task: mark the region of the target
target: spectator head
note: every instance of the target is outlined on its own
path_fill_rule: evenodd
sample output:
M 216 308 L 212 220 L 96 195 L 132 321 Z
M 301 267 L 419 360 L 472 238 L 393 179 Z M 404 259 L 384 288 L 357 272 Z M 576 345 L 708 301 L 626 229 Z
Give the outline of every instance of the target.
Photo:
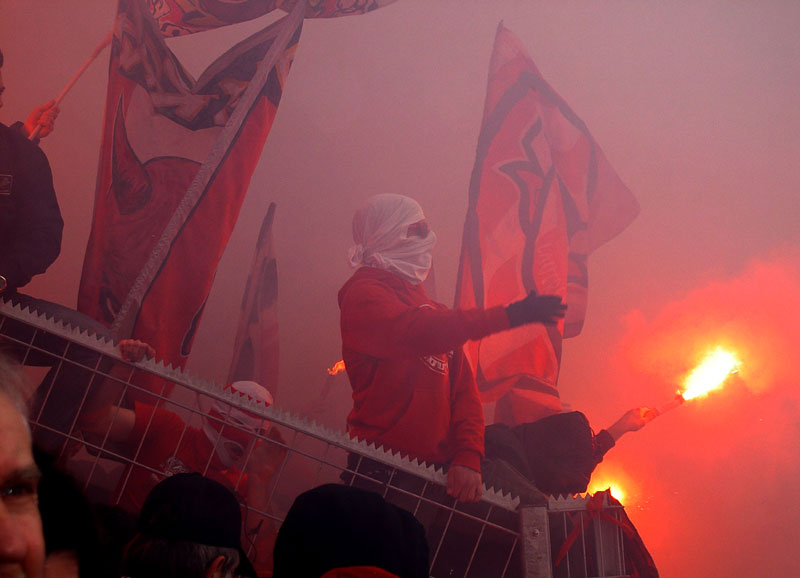
M 30 430 L 27 422 L 23 391 L 23 381 L 20 371 L 7 358 L 0 353 L 0 576 L 25 576 L 29 578 L 41 578 L 43 574 L 45 550 L 41 521 L 37 503 L 37 493 L 40 474 L 33 457 Z
M 39 490 L 38 505 L 41 517 L 46 548 L 45 574 L 47 578 L 84 577 L 98 576 L 102 560 L 100 539 L 93 509 L 78 483 L 74 478 L 59 467 L 54 457 L 38 448 L 34 448 L 34 458 L 42 474 Z
M 270 426 L 262 417 L 242 410 L 206 396 L 199 396 L 199 405 L 204 414 L 202 429 L 211 443 L 215 445 L 217 455 L 224 466 L 228 468 L 235 467 L 241 468 L 248 452 L 248 448 L 255 442 L 255 435 L 262 434 Z M 261 404 L 265 407 L 272 405 L 274 399 L 267 389 L 254 381 L 237 381 L 228 386 L 232 392 L 239 395 L 243 398 Z
M 380 194 L 369 198 L 354 214 L 352 226 L 354 244 L 349 251 L 349 262 L 352 267 L 369 266 L 389 271 L 398 275 L 413 284 L 419 284 L 426 279 L 432 264 L 431 252 L 436 242 L 436 235 L 430 230 L 421 207 L 415 200 L 405 196 L 393 194 Z
M 123 568 L 124 575 L 133 578 L 231 578 L 235 575 L 257 578 L 255 571 L 242 549 L 240 539 L 242 528 L 240 507 L 234 495 L 224 486 L 197 473 L 172 475 L 156 485 L 146 499 L 141 511 L 136 535 L 127 547 Z
M 328 483 L 304 493 L 296 499 L 279 531 L 274 548 L 274 578 L 326 578 L 352 576 L 374 577 L 427 578 L 429 574 L 428 547 L 423 526 L 411 513 L 385 501 L 379 494 L 358 488 Z

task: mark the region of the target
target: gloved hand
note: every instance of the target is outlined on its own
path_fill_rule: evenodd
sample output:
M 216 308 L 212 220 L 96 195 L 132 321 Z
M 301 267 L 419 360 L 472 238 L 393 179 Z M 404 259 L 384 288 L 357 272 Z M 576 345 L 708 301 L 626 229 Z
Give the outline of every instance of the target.
M 558 295 L 537 295 L 535 291 L 531 291 L 528 296 L 521 300 L 510 304 L 506 307 L 506 311 L 510 325 L 512 328 L 531 323 L 555 324 L 559 319 L 564 317 L 567 307 Z

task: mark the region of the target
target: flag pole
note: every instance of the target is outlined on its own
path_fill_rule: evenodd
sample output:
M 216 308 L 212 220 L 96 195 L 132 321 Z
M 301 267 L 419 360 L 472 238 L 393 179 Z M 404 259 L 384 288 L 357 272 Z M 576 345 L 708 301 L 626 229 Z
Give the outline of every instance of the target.
M 106 46 L 110 44 L 113 36 L 113 31 L 110 31 L 106 37 L 97 45 L 89 57 L 70 80 L 55 100 L 54 106 L 58 106 L 65 96 L 91 64 L 99 55 Z M 36 139 L 43 126 L 38 123 L 36 127 L 29 137 L 30 141 Z

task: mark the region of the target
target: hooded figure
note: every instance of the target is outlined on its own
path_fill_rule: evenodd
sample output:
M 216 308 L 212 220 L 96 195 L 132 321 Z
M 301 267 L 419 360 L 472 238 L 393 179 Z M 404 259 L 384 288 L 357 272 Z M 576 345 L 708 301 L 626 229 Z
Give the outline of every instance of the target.
M 339 291 L 343 358 L 353 392 L 353 408 L 346 421 L 350 434 L 430 463 L 449 465 L 447 492 L 461 501 L 476 501 L 481 495 L 480 465 L 483 454 L 483 413 L 472 371 L 462 351 L 464 342 L 531 322 L 555 323 L 563 315 L 564 307 L 558 297 L 531 295 L 514 304 L 486 309 L 452 310 L 428 298 L 421 284 L 430 270 L 435 238 L 417 201 L 400 195 L 383 194 L 370 197 L 353 217 L 353 237 L 355 244 L 349 251 L 349 264 L 358 269 Z
M 214 446 L 216 454 L 226 468 L 241 467 L 249 446 L 255 441 L 254 434 L 265 434 L 271 424 L 260 417 L 206 396 L 198 396 L 198 404 L 204 413 L 202 431 Z M 253 381 L 236 381 L 225 388 L 250 400 L 268 407 L 274 402 L 273 397 L 266 388 Z

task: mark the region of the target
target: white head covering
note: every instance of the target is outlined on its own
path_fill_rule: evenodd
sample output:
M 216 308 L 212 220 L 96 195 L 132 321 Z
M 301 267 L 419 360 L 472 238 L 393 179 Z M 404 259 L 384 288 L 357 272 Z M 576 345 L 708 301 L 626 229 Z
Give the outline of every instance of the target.
M 432 262 L 431 252 L 436 242 L 436 235 L 431 230 L 426 237 L 408 236 L 408 226 L 425 219 L 422 209 L 416 201 L 408 197 L 394 194 L 380 194 L 369 198 L 362 207 L 357 210 L 353 219 L 353 238 L 356 244 L 348 250 L 349 262 L 352 267 L 370 266 L 386 270 L 397 274 L 413 284 L 418 284 L 424 281 L 430 270 Z
M 218 400 L 202 395 L 198 395 L 198 401 L 202 411 L 214 419 L 203 418 L 202 430 L 209 440 L 216 445 L 216 451 L 219 458 L 226 467 L 238 466 L 240 461 L 245 455 L 247 444 L 253 439 L 253 435 L 258 433 L 270 425 L 259 416 L 239 409 Z M 251 381 L 237 381 L 226 387 L 239 395 L 257 403 L 262 403 L 266 407 L 272 405 L 273 398 L 269 391 L 258 383 Z M 235 426 L 222 429 L 223 422 Z

